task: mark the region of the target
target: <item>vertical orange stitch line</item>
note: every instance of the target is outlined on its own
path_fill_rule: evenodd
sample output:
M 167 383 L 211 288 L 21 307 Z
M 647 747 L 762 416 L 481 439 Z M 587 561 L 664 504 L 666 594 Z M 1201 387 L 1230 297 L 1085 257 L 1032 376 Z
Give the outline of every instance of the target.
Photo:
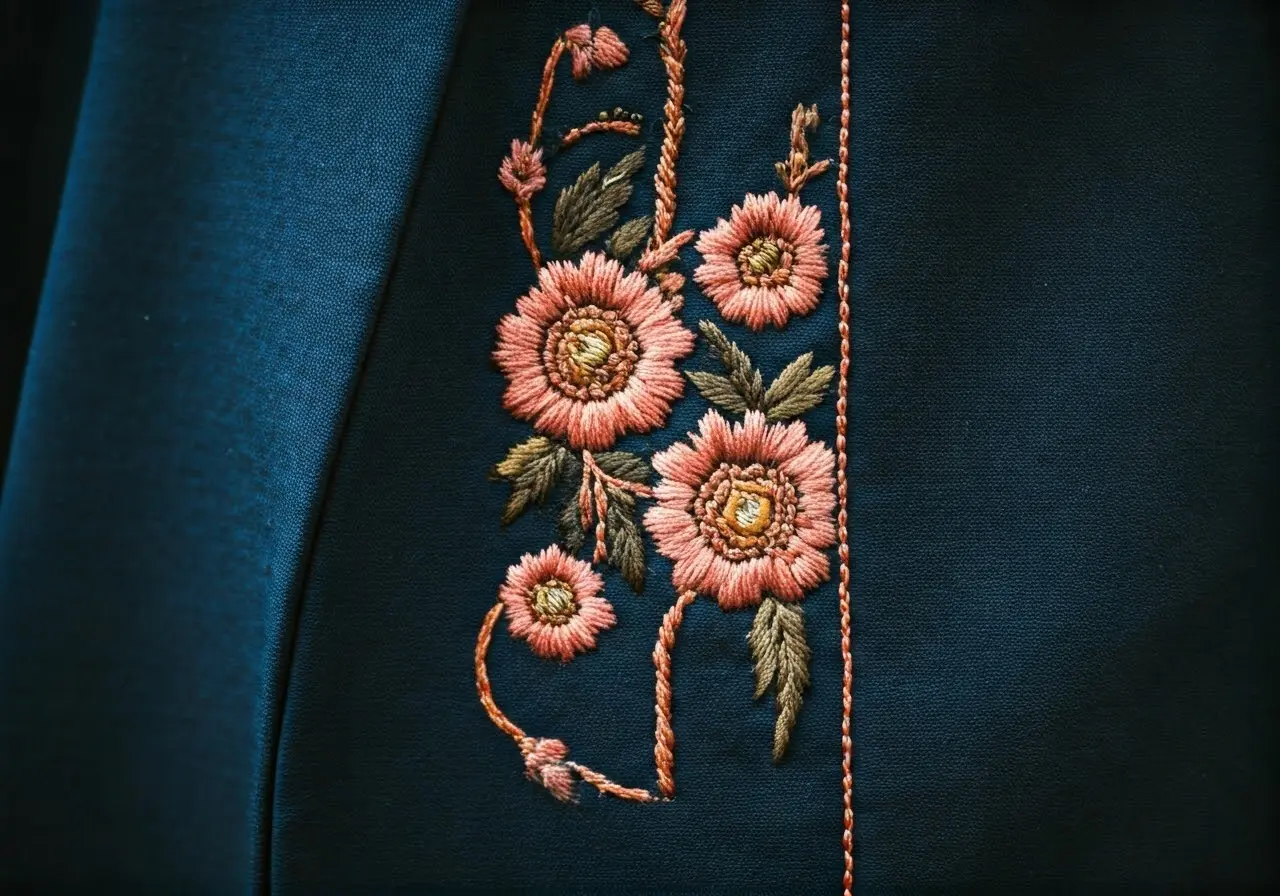
M 545 114 L 549 101 L 554 83 L 556 67 L 566 47 L 565 40 L 561 37 L 556 40 L 545 63 L 537 101 L 531 117 L 530 138 L 529 143 L 535 146 L 539 143 L 543 126 Z
M 475 652 L 474 664 L 477 689 L 481 703 L 492 722 L 501 730 L 519 743 L 527 738 L 525 732 L 508 718 L 498 707 L 493 696 L 491 684 L 487 673 L 486 658 L 495 625 L 503 609 L 503 605 L 500 601 L 489 610 L 479 631 Z
M 606 535 L 606 521 L 608 501 L 604 483 L 597 475 L 594 486 L 594 493 L 597 521 L 595 535 L 596 540 L 593 558 L 594 563 L 598 564 L 607 560 Z
M 655 745 L 654 749 L 659 791 L 668 799 L 675 794 L 674 772 L 674 733 L 671 720 L 671 653 L 685 610 L 696 599 L 696 592 L 684 590 L 665 614 L 653 655 L 653 660 L 656 670 L 655 702 L 656 718 Z
M 668 78 L 667 100 L 664 106 L 664 136 L 655 177 L 656 198 L 653 233 L 650 242 L 650 248 L 656 250 L 665 242 L 673 226 L 676 203 L 676 164 L 685 127 L 683 107 L 684 91 L 684 66 L 686 46 L 680 35 L 687 9 L 687 0 L 672 0 L 659 25 L 660 53 Z
M 584 765 L 573 762 L 566 762 L 567 767 L 578 773 L 581 779 L 594 786 L 603 793 L 615 796 L 622 799 L 637 802 L 649 802 L 657 800 L 653 794 L 643 788 L 629 788 L 618 784 L 602 774 Z
M 837 191 L 840 217 L 841 245 L 837 282 L 841 347 L 837 405 L 837 462 L 839 583 L 838 587 L 842 662 L 842 717 L 841 728 L 843 827 L 842 841 L 844 866 L 843 881 L 844 896 L 851 896 L 854 882 L 854 829 L 851 719 L 853 704 L 853 665 L 851 635 L 850 556 L 848 529 L 847 429 L 850 358 L 851 354 L 849 276 L 851 252 L 850 204 L 848 194 L 850 126 L 850 1 L 842 0 L 841 15 L 841 108 L 839 138 Z

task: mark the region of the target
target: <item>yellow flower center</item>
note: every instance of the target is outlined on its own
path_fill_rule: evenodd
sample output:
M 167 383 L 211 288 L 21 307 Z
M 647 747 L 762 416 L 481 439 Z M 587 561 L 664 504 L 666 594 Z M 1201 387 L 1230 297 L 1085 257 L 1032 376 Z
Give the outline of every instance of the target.
M 736 483 L 725 506 L 724 518 L 730 527 L 741 535 L 758 535 L 767 530 L 772 521 L 773 505 L 768 489 L 754 483 Z
M 576 613 L 578 608 L 571 588 L 567 583 L 553 579 L 535 586 L 531 595 L 531 607 L 541 622 L 551 625 L 562 625 L 568 623 Z
M 592 379 L 595 372 L 606 363 L 616 348 L 613 337 L 612 328 L 602 322 L 588 319 L 575 321 L 570 327 L 565 340 L 569 358 L 581 380 L 588 381 Z
M 759 276 L 772 274 L 779 268 L 782 258 L 782 250 L 774 241 L 761 237 L 757 237 L 741 249 L 738 255 L 738 261 L 744 272 Z

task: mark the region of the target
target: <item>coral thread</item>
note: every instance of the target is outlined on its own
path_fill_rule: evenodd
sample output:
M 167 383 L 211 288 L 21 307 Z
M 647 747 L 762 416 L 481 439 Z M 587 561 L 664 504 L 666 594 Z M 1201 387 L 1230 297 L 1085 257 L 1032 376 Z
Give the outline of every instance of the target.
M 844 867 L 843 890 L 845 896 L 851 896 L 854 883 L 854 832 L 851 718 L 853 706 L 853 669 L 851 635 L 850 560 L 848 528 L 847 434 L 850 355 L 850 300 L 849 277 L 851 250 L 851 228 L 848 189 L 850 150 L 850 0 L 843 0 L 841 10 L 841 107 L 839 137 L 837 191 L 840 219 L 841 247 L 837 276 L 841 349 L 836 412 L 839 583 L 838 588 L 842 665 L 842 719 L 841 726 L 843 826 L 842 843 Z
M 567 149 L 588 135 L 599 133 L 612 133 L 632 137 L 638 137 L 641 132 L 641 125 L 630 121 L 608 120 L 606 121 L 593 121 L 579 127 L 575 127 L 566 132 L 561 138 L 560 145 L 561 149 Z
M 547 108 L 554 84 L 556 67 L 561 57 L 567 48 L 564 38 L 560 36 L 554 43 L 544 66 L 538 97 L 531 117 L 530 136 L 529 143 L 535 145 L 539 143 L 541 136 Z
M 501 711 L 493 696 L 486 660 L 494 629 L 505 605 L 499 601 L 486 614 L 478 635 L 474 659 L 475 678 L 480 701 L 491 721 L 501 730 L 514 740 L 524 758 L 527 776 L 545 786 L 560 800 L 571 798 L 571 792 L 565 789 L 572 785 L 557 773 L 561 770 L 575 772 L 583 780 L 604 793 L 631 801 L 646 802 L 659 799 L 648 791 L 640 788 L 627 788 L 589 767 L 566 759 L 567 749 L 561 741 L 530 737 Z
M 656 723 L 654 752 L 659 791 L 667 798 L 673 797 L 675 792 L 674 771 L 674 750 L 675 738 L 671 720 L 671 653 L 685 610 L 696 599 L 696 591 L 683 591 L 665 615 L 659 633 L 659 637 L 653 652 L 653 660 L 656 670 L 655 701 Z

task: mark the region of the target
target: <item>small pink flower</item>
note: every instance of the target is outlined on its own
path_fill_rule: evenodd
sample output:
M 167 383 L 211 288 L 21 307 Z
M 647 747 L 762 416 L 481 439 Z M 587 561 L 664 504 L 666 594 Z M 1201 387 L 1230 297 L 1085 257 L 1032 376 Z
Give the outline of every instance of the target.
M 794 602 L 829 577 L 829 559 L 823 551 L 835 544 L 834 511 L 834 457 L 824 443 L 810 441 L 803 422 L 769 425 L 760 411 L 747 412 L 744 423 L 732 425 L 715 411 L 707 411 L 689 444 L 678 443 L 652 457 L 653 466 L 663 477 L 654 490 L 657 503 L 646 512 L 645 523 L 659 552 L 674 562 L 673 583 L 678 590 L 693 590 L 714 596 L 723 610 L 734 610 L 758 605 L 766 594 Z
M 768 322 L 782 328 L 792 314 L 804 315 L 817 308 L 828 269 L 818 207 L 802 205 L 795 195 L 782 199 L 772 192 L 763 196 L 747 195 L 742 206 L 733 206 L 729 221 L 721 219 L 715 228 L 703 232 L 695 246 L 704 259 L 693 276 L 727 320 L 744 324 L 759 332 Z
M 593 31 L 588 24 L 580 24 L 567 30 L 564 35 L 564 39 L 570 51 L 572 76 L 579 81 L 586 78 L 593 69 L 608 70 L 619 68 L 628 61 L 629 51 L 625 44 L 612 29 L 602 26 Z
M 535 739 L 528 737 L 522 745 L 525 759 L 526 775 L 530 780 L 540 783 L 545 787 L 560 801 L 567 802 L 573 800 L 574 790 L 574 780 L 572 771 L 566 763 L 568 752 L 567 746 L 559 740 L 543 738 Z
M 618 262 L 591 251 L 579 263 L 553 262 L 539 270 L 539 284 L 516 302 L 517 313 L 502 317 L 493 358 L 508 381 L 503 404 L 517 418 L 531 421 L 539 432 L 567 439 L 573 448 L 607 449 L 625 432 L 645 432 L 662 427 L 673 403 L 683 392 L 683 381 L 674 364 L 694 350 L 693 336 L 673 315 L 670 303 L 639 273 L 626 274 Z
M 518 199 L 527 200 L 545 187 L 547 170 L 542 160 L 542 149 L 535 149 L 527 142 L 516 139 L 512 143 L 510 155 L 503 159 L 498 176 L 502 185 Z
M 533 652 L 540 657 L 568 662 L 576 655 L 596 647 L 596 633 L 614 627 L 616 620 L 611 603 L 599 596 L 604 581 L 589 565 L 566 554 L 554 544 L 535 555 L 526 553 L 518 563 L 508 569 L 506 580 L 499 590 L 499 596 L 505 606 L 510 634 L 527 640 Z

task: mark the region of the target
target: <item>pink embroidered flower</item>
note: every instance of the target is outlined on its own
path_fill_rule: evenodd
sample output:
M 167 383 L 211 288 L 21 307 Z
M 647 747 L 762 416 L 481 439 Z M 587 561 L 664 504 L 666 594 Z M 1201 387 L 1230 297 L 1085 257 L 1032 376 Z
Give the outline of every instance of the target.
M 746 324 L 751 330 L 760 331 L 768 322 L 781 328 L 792 314 L 803 315 L 816 309 L 827 273 L 826 247 L 822 242 L 823 232 L 819 226 L 820 210 L 815 206 L 803 206 L 795 195 L 782 199 L 772 192 L 763 196 L 747 195 L 742 206 L 734 206 L 729 221 L 721 219 L 715 228 L 702 232 L 695 247 L 705 259 L 693 276 L 727 320 Z
M 542 150 L 533 148 L 529 143 L 515 138 L 512 142 L 510 155 L 503 159 L 499 172 L 499 179 L 503 186 L 518 199 L 527 200 L 545 187 L 547 170 L 542 160 Z
M 673 316 L 671 307 L 641 273 L 625 274 L 621 264 L 596 252 L 585 253 L 580 263 L 553 262 L 539 270 L 539 285 L 517 301 L 517 313 L 505 315 L 498 325 L 498 339 L 493 358 L 509 382 L 503 405 L 516 417 L 530 421 L 541 433 L 566 438 L 574 448 L 607 449 L 625 432 L 646 432 L 663 426 L 673 402 L 683 393 L 683 381 L 674 363 L 693 352 L 694 336 Z
M 794 601 L 829 577 L 829 559 L 823 551 L 834 544 L 834 456 L 822 442 L 810 442 L 803 422 L 769 425 L 760 411 L 748 411 L 744 423 L 732 425 L 715 411 L 707 411 L 689 444 L 678 443 L 652 457 L 653 466 L 663 477 L 654 490 L 657 503 L 646 512 L 645 522 L 659 552 L 674 562 L 673 583 L 678 590 L 691 590 L 714 596 L 723 610 L 734 610 L 758 605 L 766 595 Z
M 570 51 L 572 76 L 579 81 L 587 77 L 593 69 L 608 70 L 615 69 L 626 63 L 629 53 L 627 46 L 612 29 L 602 26 L 593 31 L 588 24 L 580 24 L 567 30 L 563 36 Z
M 533 652 L 540 657 L 568 662 L 575 655 L 596 647 L 596 633 L 614 627 L 616 620 L 611 603 L 599 596 L 604 581 L 589 565 L 566 554 L 554 544 L 535 555 L 526 553 L 518 563 L 508 569 L 506 580 L 499 590 L 499 596 L 505 606 L 510 633 L 515 637 L 527 640 Z

